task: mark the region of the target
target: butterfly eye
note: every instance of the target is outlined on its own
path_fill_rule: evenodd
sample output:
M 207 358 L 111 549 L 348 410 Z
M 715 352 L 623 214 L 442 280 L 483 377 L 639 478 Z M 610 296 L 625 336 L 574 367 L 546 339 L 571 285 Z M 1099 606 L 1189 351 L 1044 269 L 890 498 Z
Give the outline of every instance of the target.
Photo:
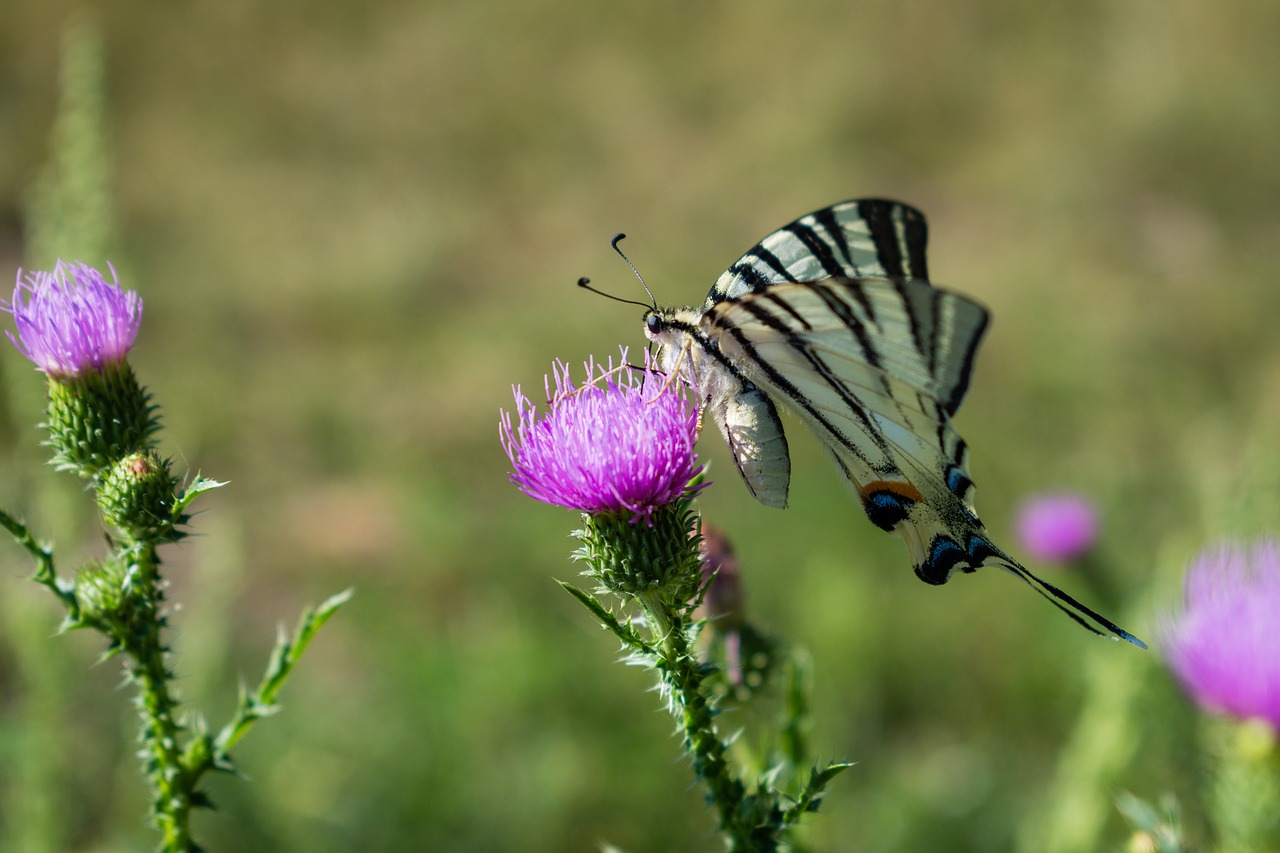
M 657 335 L 663 331 L 664 325 L 661 317 L 655 313 L 649 313 L 645 319 L 647 332 L 651 335 Z

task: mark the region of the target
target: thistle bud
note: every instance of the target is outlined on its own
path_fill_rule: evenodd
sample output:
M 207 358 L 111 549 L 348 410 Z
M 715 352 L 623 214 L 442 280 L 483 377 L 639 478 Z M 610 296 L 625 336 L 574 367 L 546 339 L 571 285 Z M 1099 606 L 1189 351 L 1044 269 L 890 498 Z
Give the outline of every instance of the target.
M 129 572 L 121 560 L 115 558 L 104 561 L 97 561 L 86 564 L 76 575 L 75 596 L 80 608 L 80 618 L 83 623 L 96 626 L 115 637 L 130 621 L 130 616 L 136 597 L 135 585 L 129 582 Z
M 98 503 L 106 521 L 135 540 L 154 537 L 172 527 L 177 482 L 170 473 L 168 461 L 163 459 L 153 450 L 133 452 L 119 460 L 104 471 L 98 482 Z
M 713 629 L 727 631 L 741 626 L 745 620 L 746 599 L 737 559 L 727 536 L 717 528 L 705 525 L 701 545 L 703 578 L 706 588 L 702 603 L 702 612 L 711 622 Z

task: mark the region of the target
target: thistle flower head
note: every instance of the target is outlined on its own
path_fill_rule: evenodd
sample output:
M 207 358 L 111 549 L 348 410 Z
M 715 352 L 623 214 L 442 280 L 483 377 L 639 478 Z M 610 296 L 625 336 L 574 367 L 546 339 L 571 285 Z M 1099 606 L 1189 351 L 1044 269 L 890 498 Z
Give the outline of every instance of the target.
M 1242 719 L 1260 719 L 1280 733 L 1280 633 L 1275 629 L 1280 608 L 1280 548 L 1273 540 L 1262 540 L 1249 547 L 1219 545 L 1205 549 L 1192 564 L 1186 576 L 1183 612 L 1168 619 L 1163 627 L 1169 665 L 1185 689 L 1199 705 L 1211 711 L 1224 712 Z
M 528 495 L 543 502 L 592 513 L 630 514 L 632 521 L 651 518 L 654 509 L 674 502 L 688 493 L 690 481 L 704 469 L 695 456 L 696 412 L 678 385 L 667 386 L 646 364 L 644 371 L 626 366 L 626 349 L 621 350 L 621 366 L 614 367 L 612 359 L 603 368 L 592 360 L 585 363 L 586 382 L 575 386 L 568 366 L 558 360 L 544 383 L 548 402 L 545 414 L 516 387 L 514 417 L 506 411 L 501 413 L 500 438 L 512 465 L 511 482 Z
M 1092 549 L 1100 531 L 1098 515 L 1093 503 L 1081 495 L 1070 493 L 1048 493 L 1034 496 L 1023 502 L 1016 515 L 1015 527 L 1023 549 L 1035 559 L 1048 562 L 1065 562 L 1082 557 Z
M 11 303 L 0 300 L 0 309 L 13 315 L 18 334 L 5 333 L 22 353 L 49 376 L 76 376 L 90 369 L 101 371 L 105 366 L 123 361 L 135 340 L 142 317 L 142 300 L 135 292 L 122 290 L 112 266 L 113 281 L 109 283 L 99 271 L 85 264 L 58 261 L 52 272 L 36 271 L 23 276 L 20 270 Z

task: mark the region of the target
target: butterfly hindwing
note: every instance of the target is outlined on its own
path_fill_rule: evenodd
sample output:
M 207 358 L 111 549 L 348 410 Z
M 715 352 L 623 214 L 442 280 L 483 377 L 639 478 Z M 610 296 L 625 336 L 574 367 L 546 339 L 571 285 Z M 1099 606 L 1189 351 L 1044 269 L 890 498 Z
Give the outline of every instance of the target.
M 1043 581 L 996 546 L 976 514 L 966 446 L 950 420 L 963 398 L 976 349 L 988 321 L 985 310 L 965 297 L 918 282 L 835 278 L 822 281 L 781 284 L 719 303 L 704 314 L 700 324 L 708 340 L 754 384 L 798 414 L 825 443 L 858 496 L 871 523 L 904 539 L 917 576 L 929 584 L 942 585 L 954 574 L 996 565 L 1025 581 L 1082 626 L 1142 645 L 1141 641 L 1054 586 Z
M 924 281 L 835 277 L 827 280 L 774 285 L 763 291 L 718 303 L 704 313 L 704 328 L 713 329 L 719 322 L 712 318 L 734 315 L 772 331 L 779 340 L 803 334 L 811 351 L 820 349 L 843 356 L 850 371 L 875 377 L 867 384 L 880 385 L 883 375 L 899 380 L 941 403 L 949 415 L 956 412 L 967 391 L 975 355 L 988 321 L 986 309 L 961 295 L 934 288 Z M 764 328 L 756 338 L 770 337 Z

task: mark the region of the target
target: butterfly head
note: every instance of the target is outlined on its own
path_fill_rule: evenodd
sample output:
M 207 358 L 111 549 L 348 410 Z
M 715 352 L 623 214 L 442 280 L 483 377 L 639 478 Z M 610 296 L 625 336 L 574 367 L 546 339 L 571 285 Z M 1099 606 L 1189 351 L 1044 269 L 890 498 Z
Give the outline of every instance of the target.
M 667 319 L 663 317 L 663 312 L 659 309 L 650 309 L 645 312 L 643 320 L 644 324 L 645 334 L 647 338 L 656 342 L 661 342 L 661 337 L 667 333 L 669 326 Z
M 698 328 L 702 313 L 699 309 L 684 307 L 656 307 L 646 311 L 643 318 L 645 336 L 658 347 L 657 361 L 662 371 L 669 374 L 679 373 L 684 359 L 694 357 L 693 352 L 700 349 L 696 343 L 704 338 Z
M 647 338 L 662 347 L 679 349 L 690 337 L 695 336 L 700 313 L 692 308 L 669 308 L 659 307 L 647 310 L 643 317 L 644 331 Z

